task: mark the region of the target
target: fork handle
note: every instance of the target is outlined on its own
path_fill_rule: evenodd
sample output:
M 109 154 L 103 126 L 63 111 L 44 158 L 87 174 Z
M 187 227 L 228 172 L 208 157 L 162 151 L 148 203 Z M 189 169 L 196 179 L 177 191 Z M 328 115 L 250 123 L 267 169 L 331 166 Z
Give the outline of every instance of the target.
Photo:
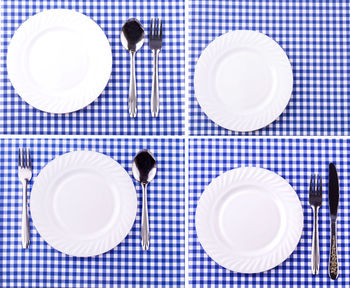
M 331 244 L 330 248 L 329 265 L 329 275 L 332 280 L 336 280 L 338 277 L 339 271 L 338 262 L 337 251 L 336 232 L 336 220 L 331 219 Z
M 151 105 L 151 112 L 153 117 L 158 117 L 159 111 L 159 105 L 160 107 L 159 100 L 159 87 L 158 68 L 158 61 L 159 51 L 160 50 L 156 49 L 154 50 L 153 51 L 153 73 L 152 86 Z
M 319 208 L 317 207 L 312 207 L 314 213 L 313 222 L 313 230 L 312 249 L 312 273 L 313 275 L 317 275 L 319 273 L 320 259 L 319 240 L 319 236 L 318 217 L 318 212 Z
M 136 82 L 135 62 L 135 58 L 136 52 L 132 51 L 130 51 L 130 72 L 129 101 L 129 113 L 130 117 L 135 118 L 137 113 L 137 101 Z
M 22 218 L 21 233 L 22 247 L 25 249 L 29 248 L 30 238 L 29 216 L 28 212 L 27 197 L 27 182 L 25 179 L 22 183 L 23 188 L 22 199 Z

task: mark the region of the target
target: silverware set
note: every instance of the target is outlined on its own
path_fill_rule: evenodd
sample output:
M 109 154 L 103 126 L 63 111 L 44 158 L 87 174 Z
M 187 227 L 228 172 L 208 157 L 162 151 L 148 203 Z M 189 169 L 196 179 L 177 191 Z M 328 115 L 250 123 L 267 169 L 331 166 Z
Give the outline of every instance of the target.
M 339 203 L 339 183 L 337 171 L 334 164 L 330 162 L 329 167 L 329 179 L 328 190 L 329 206 L 331 225 L 331 240 L 328 270 L 329 276 L 332 280 L 336 280 L 339 274 L 339 270 L 337 252 L 336 225 L 338 205 Z M 322 178 L 318 175 L 312 175 L 310 180 L 309 193 L 309 203 L 313 210 L 313 236 L 312 243 L 311 264 L 312 274 L 316 276 L 319 272 L 320 260 L 319 235 L 318 216 L 319 209 L 322 204 Z
M 142 24 L 135 18 L 131 18 L 126 21 L 122 28 L 121 35 L 121 41 L 124 48 L 129 51 L 130 57 L 130 73 L 129 96 L 129 113 L 130 117 L 135 118 L 137 114 L 137 87 L 136 83 L 135 60 L 136 52 L 142 48 L 145 40 L 145 33 Z M 152 81 L 151 104 L 151 113 L 153 117 L 158 117 L 159 113 L 160 100 L 159 99 L 159 88 L 158 63 L 159 53 L 162 47 L 162 40 L 163 36 L 162 29 L 162 21 L 159 19 L 151 19 L 149 38 L 149 46 L 153 54 L 153 74 Z
M 144 250 L 149 250 L 150 236 L 147 195 L 147 186 L 155 177 L 157 169 L 155 157 L 147 150 L 141 150 L 134 158 L 132 164 L 132 171 L 134 178 L 142 185 L 142 205 L 141 228 L 141 243 Z M 337 252 L 337 247 L 336 226 L 339 201 L 339 183 L 337 171 L 334 163 L 329 163 L 329 175 L 328 190 L 329 206 L 331 227 L 330 250 L 328 270 L 330 278 L 333 280 L 337 279 L 339 272 Z M 27 249 L 30 243 L 30 232 L 28 206 L 27 196 L 28 192 L 28 184 L 32 177 L 32 162 L 29 148 L 19 148 L 18 155 L 18 177 L 22 185 L 23 190 L 22 195 L 22 209 L 21 236 L 22 248 Z M 313 211 L 313 235 L 312 242 L 311 265 L 312 274 L 315 275 L 319 274 L 320 260 L 319 230 L 318 219 L 319 209 L 322 204 L 322 177 L 316 174 L 311 176 L 309 188 L 309 203 Z M 155 58 L 159 46 L 153 46 Z M 157 112 L 157 105 L 155 105 L 153 112 Z M 155 103 L 157 97 L 155 94 Z
M 132 165 L 132 170 L 134 178 L 142 185 L 142 205 L 141 228 L 141 243 L 144 250 L 148 250 L 150 238 L 148 209 L 147 196 L 147 186 L 155 177 L 157 169 L 156 164 L 156 159 L 150 151 L 146 150 L 142 150 L 134 157 Z M 32 162 L 29 148 L 19 148 L 18 155 L 18 177 L 23 189 L 22 196 L 22 208 L 21 231 L 21 237 L 22 247 L 25 249 L 29 248 L 30 240 L 30 233 L 29 218 L 27 194 L 28 194 L 28 184 L 32 177 Z

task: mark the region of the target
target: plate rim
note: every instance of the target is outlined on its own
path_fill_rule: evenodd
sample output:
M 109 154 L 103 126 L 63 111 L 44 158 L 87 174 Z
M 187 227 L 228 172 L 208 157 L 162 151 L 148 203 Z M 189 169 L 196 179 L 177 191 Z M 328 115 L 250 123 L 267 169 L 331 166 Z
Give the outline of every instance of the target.
M 197 203 L 195 214 L 195 228 L 198 241 L 207 255 L 215 262 L 219 265 L 234 272 L 243 273 L 259 273 L 267 271 L 278 266 L 288 259 L 298 246 L 302 235 L 304 218 L 302 204 L 295 190 L 288 182 L 288 181 L 275 172 L 264 168 L 249 166 L 242 166 L 227 171 L 215 178 L 206 186 Z M 230 187 L 230 183 L 243 179 L 247 179 L 258 176 L 263 181 L 267 176 L 271 176 L 270 182 L 274 181 L 278 182 L 285 187 L 283 191 L 289 190 L 289 199 L 294 198 L 295 203 L 295 208 L 298 214 L 290 219 L 296 225 L 294 231 L 288 230 L 294 239 L 289 239 L 283 247 L 279 247 L 279 251 L 283 251 L 283 254 L 278 261 L 269 259 L 265 255 L 263 260 L 250 259 L 246 257 L 235 256 L 233 260 L 227 256 L 226 251 L 216 247 L 220 247 L 215 242 L 215 236 L 208 240 L 207 234 L 204 229 L 208 230 L 208 225 L 203 224 L 200 218 L 205 215 L 205 211 L 210 209 L 210 205 L 215 206 L 214 199 L 218 197 L 224 187 Z M 279 245 L 283 245 L 282 241 Z M 283 235 L 284 239 L 287 236 Z M 221 256 L 224 255 L 225 259 Z
M 250 30 L 240 29 L 227 32 L 219 36 L 210 42 L 202 51 L 196 63 L 193 79 L 194 89 L 194 95 L 199 105 L 206 116 L 217 125 L 229 130 L 239 132 L 252 132 L 266 127 L 277 120 L 283 113 L 292 97 L 293 87 L 293 69 L 290 61 L 284 49 L 272 38 L 265 34 L 255 30 Z M 279 96 L 279 103 L 275 103 L 274 108 L 269 104 L 269 110 L 263 109 L 259 116 L 254 113 L 254 117 L 249 117 L 249 115 L 243 119 L 242 114 L 232 118 L 233 113 L 229 113 L 217 104 L 217 97 L 213 97 L 207 89 L 200 89 L 201 82 L 210 83 L 208 79 L 212 78 L 206 68 L 207 63 L 211 63 L 214 55 L 224 54 L 220 47 L 226 44 L 225 42 L 232 42 L 238 38 L 242 38 L 245 42 L 248 37 L 261 41 L 269 42 L 271 47 L 274 49 L 276 54 L 280 54 L 281 60 L 281 67 L 284 66 L 288 67 L 285 72 L 285 76 L 280 79 L 285 78 L 285 82 L 288 82 L 288 87 L 280 86 L 282 90 L 286 90 L 283 97 Z
M 135 187 L 131 178 L 122 165 L 107 155 L 96 151 L 84 150 L 76 150 L 58 155 L 44 166 L 36 177 L 32 189 L 29 200 L 30 208 L 30 213 L 35 229 L 40 236 L 49 246 L 58 251 L 67 255 L 78 257 L 92 257 L 100 255 L 113 249 L 121 243 L 127 236 L 130 232 L 136 220 L 138 200 Z M 115 227 L 102 235 L 92 240 L 73 241 L 68 237 L 64 239 L 57 239 L 58 232 L 57 228 L 53 229 L 49 222 L 40 218 L 48 214 L 48 209 L 42 208 L 44 197 L 38 197 L 50 193 L 44 190 L 61 175 L 58 175 L 54 178 L 49 178 L 58 171 L 65 172 L 62 168 L 76 163 L 77 167 L 85 163 L 89 163 L 88 167 L 97 169 L 95 165 L 99 165 L 99 169 L 104 168 L 109 174 L 111 173 L 116 176 L 113 180 L 115 185 L 120 191 L 120 180 L 125 178 L 122 190 L 128 189 L 128 195 L 125 195 L 125 191 L 120 193 L 131 200 L 127 204 L 127 209 L 123 209 L 128 213 L 121 218 L 117 218 L 120 222 L 119 228 Z
M 75 112 L 85 108 L 95 101 L 103 92 L 107 86 L 111 78 L 113 62 L 112 48 L 106 34 L 98 24 L 90 17 L 78 11 L 70 9 L 58 8 L 44 10 L 32 15 L 20 24 L 17 28 L 9 41 L 6 57 L 6 65 L 8 78 L 17 95 L 25 102 L 36 109 L 46 113 L 59 114 L 66 114 Z M 107 52 L 101 55 L 105 63 L 104 73 L 99 77 L 94 77 L 95 81 L 93 92 L 87 93 L 90 89 L 84 89 L 80 88 L 80 94 L 78 98 L 62 101 L 55 98 L 55 104 L 51 103 L 51 99 L 47 97 L 47 93 L 29 91 L 27 88 L 23 89 L 24 85 L 19 83 L 16 75 L 19 73 L 16 68 L 18 61 L 18 54 L 21 50 L 21 44 L 23 40 L 31 37 L 29 32 L 41 30 L 43 18 L 47 18 L 49 23 L 53 17 L 59 18 L 63 16 L 70 18 L 72 22 L 79 17 L 81 22 L 85 21 L 90 27 L 94 27 L 94 33 L 89 33 L 89 35 L 98 35 L 101 43 L 100 47 Z M 25 81 L 34 87 L 33 82 Z M 68 27 L 67 23 L 61 22 Z

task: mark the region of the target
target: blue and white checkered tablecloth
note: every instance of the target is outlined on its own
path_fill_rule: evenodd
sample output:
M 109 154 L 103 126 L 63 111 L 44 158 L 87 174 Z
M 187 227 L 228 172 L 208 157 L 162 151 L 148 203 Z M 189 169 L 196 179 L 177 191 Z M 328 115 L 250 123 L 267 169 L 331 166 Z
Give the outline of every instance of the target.
M 189 193 L 189 248 L 190 282 L 193 287 L 290 287 L 296 288 L 310 287 L 350 287 L 350 165 L 349 161 L 350 151 L 350 140 L 274 139 L 205 139 L 203 140 L 190 140 Z M 257 274 L 242 274 L 231 272 L 223 268 L 210 259 L 202 248 L 197 238 L 194 219 L 197 202 L 205 188 L 214 178 L 229 170 L 242 166 L 255 166 L 270 169 L 283 177 L 293 186 L 301 201 L 304 212 L 304 228 L 300 243 L 292 255 L 284 262 L 276 268 L 266 272 Z M 338 213 L 338 249 L 340 272 L 338 280 L 334 281 L 330 280 L 327 273 L 330 239 L 330 229 L 328 205 L 328 162 L 335 162 L 339 174 L 340 186 L 340 203 Z M 321 261 L 320 266 L 320 274 L 316 276 L 312 275 L 310 266 L 312 237 L 312 210 L 308 203 L 308 189 L 310 177 L 312 173 L 319 173 L 323 179 L 323 203 L 319 212 Z
M 124 1 L 120 0 L 72 0 L 68 1 L 58 0 L 3 0 L 1 10 L 1 42 L 0 65 L 1 69 L 0 84 L 1 93 L 0 106 L 0 133 L 18 134 L 86 134 L 121 135 L 178 135 L 183 134 L 184 121 L 184 73 L 184 42 L 184 1 L 161 0 L 157 1 L 147 0 Z M 65 8 L 75 10 L 90 17 L 99 24 L 109 39 L 113 54 L 113 68 L 111 78 L 105 90 L 96 101 L 83 110 L 65 115 L 53 115 L 42 112 L 26 104 L 15 92 L 6 74 L 6 57 L 8 44 L 15 30 L 29 17 L 41 11 L 56 8 Z M 150 108 L 150 104 L 152 81 L 152 54 L 147 41 L 136 57 L 136 66 L 138 93 L 138 114 L 136 119 L 130 119 L 128 111 L 129 68 L 129 53 L 121 46 L 120 31 L 123 24 L 129 17 L 137 17 L 146 28 L 147 36 L 151 17 L 161 17 L 163 21 L 163 48 L 160 54 L 159 72 L 160 84 L 160 113 L 159 118 L 152 118 Z
M 184 287 L 185 242 L 184 205 L 184 140 L 156 140 L 140 139 L 110 140 L 100 139 L 90 140 L 80 139 L 20 140 L 16 139 L 10 140 L 0 140 L 0 267 L 0 287 L 46 287 Z M 149 186 L 149 206 L 151 243 L 149 252 L 143 252 L 140 242 L 141 190 L 140 185 L 134 181 L 137 190 L 139 203 L 136 221 L 131 231 L 124 241 L 114 249 L 102 255 L 89 258 L 70 257 L 59 252 L 47 245 L 30 222 L 31 232 L 31 242 L 29 250 L 21 249 L 20 233 L 21 229 L 21 187 L 17 177 L 17 150 L 19 146 L 31 147 L 34 177 L 30 184 L 30 188 L 40 170 L 52 159 L 66 152 L 77 150 L 88 150 L 97 151 L 108 155 L 120 163 L 131 176 L 132 159 L 139 150 L 145 148 L 150 149 L 154 154 L 157 160 L 157 174 L 155 179 Z
M 253 135 L 349 135 L 350 124 L 350 99 L 349 95 L 350 59 L 349 53 L 350 45 L 350 27 L 349 23 L 350 7 L 348 0 L 327 1 L 287 0 L 266 1 L 256 0 L 192 0 L 190 4 L 190 39 L 189 49 L 190 73 L 190 131 L 192 135 L 228 135 L 239 134 L 217 126 L 203 113 L 196 99 L 193 84 L 193 76 L 196 62 L 201 53 L 208 44 L 219 36 L 227 32 L 240 29 L 255 30 L 266 34 L 278 42 L 285 50 L 293 66 L 294 78 L 294 85 L 292 98 L 285 111 L 278 120 L 267 127 L 258 131 L 249 133 Z

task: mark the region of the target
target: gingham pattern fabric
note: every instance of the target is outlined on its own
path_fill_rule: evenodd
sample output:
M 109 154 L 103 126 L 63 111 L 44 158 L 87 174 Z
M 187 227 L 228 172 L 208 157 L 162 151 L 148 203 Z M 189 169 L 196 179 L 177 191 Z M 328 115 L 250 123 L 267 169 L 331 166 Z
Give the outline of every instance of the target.
M 0 162 L 0 287 L 105 287 L 184 287 L 184 252 L 185 248 L 184 201 L 184 140 L 149 140 L 145 139 L 135 140 L 106 140 L 102 139 L 90 140 L 57 140 L 15 140 L 0 140 L 1 155 Z M 86 150 L 97 151 L 108 155 L 120 163 L 131 176 L 132 160 L 136 153 L 141 149 L 147 148 L 152 151 L 157 160 L 157 176 L 148 188 L 150 231 L 151 235 L 150 249 L 147 253 L 142 250 L 140 239 L 141 203 L 141 185 L 134 180 L 137 191 L 139 205 L 136 220 L 132 229 L 124 241 L 111 251 L 99 256 L 88 258 L 71 257 L 63 254 L 50 247 L 39 235 L 32 222 L 30 222 L 31 236 L 30 248 L 26 250 L 21 248 L 20 234 L 21 230 L 21 187 L 17 177 L 17 149 L 22 146 L 31 148 L 34 177 L 29 186 L 29 191 L 41 169 L 51 160 L 57 156 L 70 151 L 79 150 Z
M 184 121 L 184 48 L 184 2 L 165 0 L 158 1 L 144 0 L 127 1 L 117 0 L 48 0 L 44 1 L 26 0 L 3 0 L 1 11 L 2 22 L 0 63 L 1 67 L 0 86 L 1 91 L 0 112 L 0 133 L 17 134 L 69 134 L 134 135 L 178 135 L 183 134 Z M 6 74 L 6 57 L 8 44 L 16 29 L 29 17 L 41 11 L 56 8 L 63 8 L 75 10 L 88 16 L 98 23 L 105 33 L 111 44 L 113 56 L 113 65 L 111 78 L 106 88 L 100 97 L 88 107 L 77 112 L 65 115 L 57 115 L 44 113 L 26 104 L 15 92 Z M 137 17 L 144 26 L 147 37 L 151 18 L 160 17 L 163 21 L 163 48 L 160 53 L 159 64 L 160 98 L 160 113 L 158 118 L 152 118 L 150 106 L 153 62 L 147 38 L 141 50 L 136 54 L 136 69 L 138 100 L 138 112 L 136 119 L 129 118 L 128 107 L 129 75 L 129 54 L 122 46 L 120 39 L 120 31 L 123 23 L 131 17 Z
M 189 251 L 190 279 L 191 287 L 296 287 L 350 287 L 350 191 L 350 167 L 349 162 L 350 140 L 264 139 L 218 139 L 190 140 L 189 193 Z M 256 274 L 242 274 L 231 272 L 221 267 L 209 258 L 199 243 L 195 230 L 195 213 L 197 202 L 205 188 L 213 179 L 227 171 L 242 166 L 253 166 L 265 168 L 277 173 L 288 181 L 296 191 L 301 201 L 304 213 L 304 228 L 300 242 L 293 254 L 279 266 L 267 272 Z M 328 166 L 330 161 L 335 163 L 339 174 L 340 186 L 340 201 L 338 213 L 338 251 L 340 270 L 339 278 L 335 281 L 330 280 L 327 271 L 330 240 L 330 223 L 328 205 Z M 308 189 L 310 177 L 314 173 L 319 173 L 323 179 L 323 201 L 319 214 L 320 248 L 321 252 L 320 275 L 312 276 L 310 262 L 311 256 L 312 234 L 312 210 L 308 203 Z
M 227 130 L 216 125 L 203 113 L 196 99 L 193 84 L 193 78 L 196 62 L 201 53 L 208 44 L 219 36 L 229 31 L 241 29 L 258 31 L 266 34 L 278 42 L 285 50 L 292 64 L 294 75 L 294 85 L 292 97 L 284 113 L 274 122 L 268 126 L 258 131 L 246 133 L 252 135 L 349 135 L 349 127 L 350 102 L 349 93 L 349 70 L 350 26 L 348 20 L 350 16 L 350 6 L 347 0 L 328 1 L 280 0 L 275 1 L 245 0 L 236 1 L 226 0 L 208 0 L 198 1 L 190 1 L 189 37 L 190 79 L 190 131 L 192 135 L 223 135 L 244 134 Z

